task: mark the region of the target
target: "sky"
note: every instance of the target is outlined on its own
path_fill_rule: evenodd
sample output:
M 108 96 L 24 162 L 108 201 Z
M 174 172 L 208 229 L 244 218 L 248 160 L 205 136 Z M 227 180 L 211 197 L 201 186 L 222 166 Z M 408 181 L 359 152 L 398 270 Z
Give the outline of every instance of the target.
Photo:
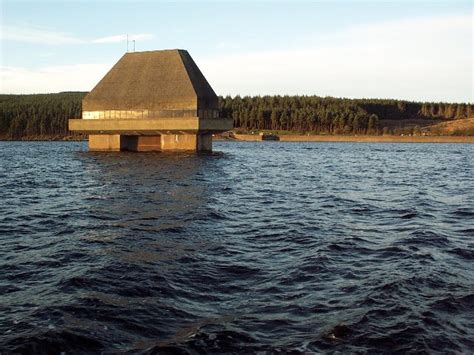
M 188 50 L 218 95 L 310 95 L 357 98 L 389 98 L 419 101 L 474 102 L 473 43 L 474 6 L 472 1 L 427 1 L 423 0 L 371 1 L 328 0 L 324 1 L 215 1 L 211 2 L 191 1 L 166 2 L 162 1 L 44 1 L 0 0 L 1 19 L 0 32 L 0 92 L 18 94 L 69 91 L 90 91 L 127 50 L 126 35 L 139 51 L 178 48 Z M 129 41 L 129 50 L 133 51 L 133 44 Z

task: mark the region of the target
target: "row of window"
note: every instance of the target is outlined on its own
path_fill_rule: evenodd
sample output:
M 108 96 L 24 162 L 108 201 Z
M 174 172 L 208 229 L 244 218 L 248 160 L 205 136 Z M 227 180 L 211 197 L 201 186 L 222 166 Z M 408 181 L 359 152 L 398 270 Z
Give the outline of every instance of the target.
M 191 117 L 199 116 L 201 118 L 219 118 L 219 111 L 214 109 L 207 109 L 205 110 L 160 110 L 156 111 L 146 110 L 117 110 L 95 111 L 83 111 L 82 116 L 83 119 L 129 119 L 142 118 L 147 119 L 168 117 L 166 118 Z

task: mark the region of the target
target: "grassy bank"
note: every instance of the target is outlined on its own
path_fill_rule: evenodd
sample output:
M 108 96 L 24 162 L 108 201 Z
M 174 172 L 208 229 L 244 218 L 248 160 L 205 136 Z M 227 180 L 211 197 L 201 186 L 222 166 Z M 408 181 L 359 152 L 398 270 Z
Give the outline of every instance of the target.
M 340 136 L 336 135 L 332 136 L 323 136 L 311 135 L 307 136 L 297 135 L 286 135 L 280 137 L 280 141 L 297 142 L 373 142 L 388 143 L 392 142 L 394 143 L 398 142 L 413 143 L 474 143 L 474 136 Z
M 354 135 L 314 135 L 308 134 L 304 135 L 298 134 L 285 134 L 283 135 L 279 135 L 279 141 L 290 142 L 373 142 L 388 143 L 392 142 L 409 143 L 474 143 L 474 136 L 410 136 L 388 135 L 364 135 L 360 136 Z M 234 139 L 240 141 L 262 141 L 261 136 L 257 134 L 234 134 L 231 139 Z

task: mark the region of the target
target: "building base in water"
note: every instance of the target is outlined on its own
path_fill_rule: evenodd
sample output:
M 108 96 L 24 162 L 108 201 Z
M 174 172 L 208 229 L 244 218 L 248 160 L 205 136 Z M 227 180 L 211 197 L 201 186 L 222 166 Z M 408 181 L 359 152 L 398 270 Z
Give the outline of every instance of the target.
M 207 152 L 212 151 L 212 134 L 232 130 L 233 123 L 232 119 L 202 119 L 192 118 L 168 119 L 164 118 L 158 119 L 121 119 L 117 120 L 109 119 L 92 120 L 88 119 L 69 119 L 69 130 L 89 134 L 89 151 L 199 151 Z
M 89 135 L 89 151 L 137 151 L 141 152 L 146 151 L 212 151 L 212 134 L 172 134 L 148 136 L 107 135 Z

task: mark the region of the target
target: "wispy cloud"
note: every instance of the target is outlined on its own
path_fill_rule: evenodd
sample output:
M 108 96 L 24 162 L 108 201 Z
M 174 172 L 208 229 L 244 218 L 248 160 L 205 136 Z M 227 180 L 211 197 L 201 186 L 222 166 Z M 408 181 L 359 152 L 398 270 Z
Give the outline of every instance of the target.
M 440 17 L 413 18 L 354 27 L 340 33 L 333 33 L 321 40 L 320 36 L 313 41 L 310 37 L 300 48 L 275 51 L 257 51 L 208 56 L 195 59 L 216 91 L 221 94 L 244 95 L 279 94 L 311 94 L 353 97 L 381 97 L 417 100 L 462 101 L 474 102 L 473 71 L 473 54 L 472 17 L 468 15 L 448 15 Z
M 353 97 L 380 97 L 416 100 L 453 101 L 465 101 L 474 102 L 472 17 L 468 15 L 415 18 L 355 27 L 342 32 L 329 34 L 325 39 L 309 37 L 299 48 L 275 51 L 255 51 L 249 52 L 235 51 L 231 54 L 224 54 L 201 56 L 194 54 L 195 60 L 217 93 L 222 95 L 307 94 Z M 1 93 L 21 93 L 50 92 L 70 90 L 91 90 L 114 63 L 100 64 L 84 64 L 50 67 L 33 70 L 11 67 L 1 69 Z
M 117 35 L 99 38 L 92 40 L 92 43 L 114 43 L 126 41 L 127 37 L 126 33 L 125 34 Z M 144 41 L 153 39 L 155 37 L 151 34 L 130 34 L 132 35 L 128 35 L 128 37 L 129 41 L 133 41 L 134 40 L 139 41 Z
M 73 65 L 51 66 L 35 70 L 18 67 L 8 67 L 6 66 L 0 67 L 0 93 L 16 93 L 20 94 L 35 93 L 42 93 L 66 91 L 90 91 L 107 72 L 111 68 L 111 63 L 105 64 L 81 64 Z
M 95 44 L 108 43 L 115 43 L 125 41 L 127 37 L 127 34 L 121 34 L 97 38 L 89 39 L 78 37 L 66 32 L 55 31 L 55 30 L 43 27 L 27 26 L 19 26 L 1 25 L 0 39 L 7 41 L 27 42 L 28 43 L 53 45 L 76 44 L 84 44 L 91 43 Z M 129 40 L 146 41 L 154 38 L 153 34 L 144 33 L 139 34 L 129 34 Z
M 83 39 L 77 38 L 67 33 L 58 31 L 52 31 L 43 27 L 23 26 L 18 26 L 2 25 L 2 29 L 0 32 L 1 40 L 15 41 L 22 42 L 44 44 L 76 44 L 85 42 Z

